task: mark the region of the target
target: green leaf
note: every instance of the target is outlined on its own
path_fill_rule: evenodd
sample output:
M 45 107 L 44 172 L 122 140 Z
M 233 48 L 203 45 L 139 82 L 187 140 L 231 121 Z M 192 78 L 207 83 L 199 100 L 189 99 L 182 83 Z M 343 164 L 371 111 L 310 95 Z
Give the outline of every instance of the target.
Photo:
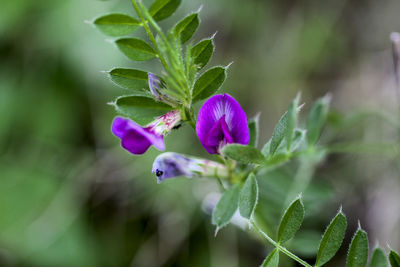
M 314 145 L 317 141 L 318 140 L 322 130 L 324 124 L 327 118 L 328 113 L 329 109 L 330 96 L 326 96 L 316 101 L 314 105 L 312 107 L 309 113 L 307 120 L 307 140 L 310 145 Z
M 239 211 L 241 215 L 245 218 L 250 219 L 253 213 L 257 203 L 258 199 L 258 186 L 257 181 L 255 176 L 252 172 L 246 180 L 240 193 L 239 200 Z
M 208 70 L 199 77 L 196 81 L 193 88 L 193 100 L 194 102 L 202 100 L 212 95 L 220 88 L 224 81 L 226 77 L 226 67 L 215 67 Z
M 261 267 L 278 267 L 279 261 L 279 251 L 276 247 L 267 257 L 262 264 Z
M 286 111 L 275 127 L 271 140 L 270 146 L 270 150 L 269 152 L 271 156 L 273 156 L 281 143 L 285 138 L 287 151 L 290 151 L 290 147 L 291 147 L 294 130 L 297 118 L 299 94 L 291 103 L 287 112 Z
M 193 35 L 197 29 L 199 25 L 200 21 L 198 15 L 198 13 L 194 13 L 190 15 L 189 15 L 182 20 L 178 23 L 176 25 L 173 30 L 176 36 L 180 38 L 181 43 L 183 44 L 189 40 Z
M 330 260 L 334 256 L 341 245 L 344 237 L 347 225 L 347 220 L 341 209 L 331 222 L 327 228 L 323 236 L 319 246 L 316 263 L 315 266 L 317 267 L 321 266 Z
M 121 36 L 126 35 L 132 32 L 141 26 L 141 22 L 136 19 L 124 14 L 108 14 L 110 15 L 105 15 L 95 19 L 93 23 L 100 31 L 107 35 L 112 36 Z
M 108 72 L 110 78 L 112 82 L 121 87 L 126 89 L 135 90 L 141 90 L 147 88 L 148 88 L 148 76 L 147 72 L 139 70 L 133 69 L 117 68 L 115 68 Z
M 304 207 L 300 197 L 293 201 L 285 212 L 284 215 L 281 220 L 278 232 L 278 241 L 279 243 L 283 243 L 287 241 L 292 238 L 299 229 L 302 223 L 304 216 Z
M 209 61 L 214 51 L 213 37 L 209 38 L 211 39 L 205 39 L 196 44 L 192 49 L 192 57 L 194 60 L 194 64 L 197 65 L 199 70 L 203 68 Z
M 135 95 L 123 96 L 119 97 L 112 103 L 119 114 L 126 116 L 130 118 L 136 122 L 141 125 L 145 125 L 149 123 L 155 119 L 155 118 L 164 114 L 173 108 L 161 102 L 156 102 L 152 97 L 141 95 L 133 94 Z
M 217 225 L 216 233 L 223 227 L 228 224 L 230 220 L 236 211 L 238 207 L 239 196 L 240 190 L 240 185 L 233 185 L 229 190 L 225 191 L 221 198 L 214 208 L 212 215 L 212 224 Z
M 115 41 L 115 42 L 119 49 L 129 58 L 133 60 L 139 61 L 143 61 L 151 59 L 157 56 L 157 54 L 153 48 L 148 44 L 142 40 L 134 38 L 122 38 Z
M 259 150 L 251 146 L 246 145 L 234 144 L 228 144 L 223 147 L 222 151 L 223 155 L 240 162 L 247 164 L 253 163 L 254 164 L 261 164 L 265 163 L 266 159 L 265 158 Z
M 248 145 L 255 147 L 257 147 L 258 143 L 259 127 L 259 114 L 260 116 L 259 112 L 256 116 L 249 120 L 248 124 L 249 132 L 249 143 Z
M 367 265 L 368 257 L 368 240 L 367 233 L 360 228 L 362 227 L 359 227 L 357 231 L 353 237 L 349 248 L 346 263 L 346 267 L 362 267 Z
M 171 16 L 176 10 L 179 6 L 181 2 L 181 0 L 157 0 L 150 6 L 149 11 L 150 15 L 152 16 L 154 20 L 159 21 L 167 18 Z
M 385 253 L 381 248 L 377 247 L 378 248 L 375 248 L 372 254 L 372 255 L 369 267 L 387 267 L 387 261 Z
M 390 250 L 389 255 L 389 261 L 392 267 L 400 267 L 400 257 L 395 251 L 391 250 Z

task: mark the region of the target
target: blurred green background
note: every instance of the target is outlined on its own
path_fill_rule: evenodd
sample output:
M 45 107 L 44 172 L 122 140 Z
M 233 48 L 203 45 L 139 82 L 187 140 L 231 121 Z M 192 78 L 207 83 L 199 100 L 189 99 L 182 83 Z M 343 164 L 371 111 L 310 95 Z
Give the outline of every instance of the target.
M 170 179 L 158 185 L 151 171 L 152 160 L 159 152 L 152 148 L 143 156 L 133 156 L 120 148 L 118 139 L 112 136 L 109 125 L 116 113 L 107 103 L 123 91 L 112 84 L 101 71 L 117 67 L 133 67 L 148 70 L 159 69 L 156 62 L 134 63 L 125 58 L 107 38 L 85 21 L 108 12 L 134 13 L 129 0 L 87 1 L 73 0 L 4 0 L 0 9 L 0 266 L 258 266 L 271 248 L 256 235 L 235 225 L 226 226 L 215 239 L 206 202 L 219 190 L 213 180 Z M 161 24 L 166 27 L 173 25 L 179 18 L 203 5 L 201 16 L 202 22 L 194 40 L 199 40 L 216 32 L 216 52 L 211 63 L 225 65 L 234 60 L 223 88 L 238 99 L 250 117 L 261 111 L 261 145 L 268 140 L 276 123 L 298 91 L 302 92 L 305 114 L 314 100 L 328 92 L 332 94 L 332 112 L 321 140 L 322 144 L 349 144 L 340 148 L 350 153 L 329 155 L 316 169 L 310 170 L 311 183 L 304 192 L 306 219 L 301 230 L 288 247 L 307 260 L 313 262 L 319 238 L 341 204 L 349 222 L 345 243 L 337 256 L 328 266 L 343 266 L 347 247 L 359 220 L 369 234 L 370 246 L 390 244 L 395 251 L 400 249 L 399 117 L 399 106 L 393 74 L 389 35 L 393 31 L 400 31 L 400 2 L 396 0 L 345 0 L 329 1 L 307 0 L 184 0 L 174 16 Z M 292 180 L 300 164 L 294 162 L 258 178 L 262 193 L 257 212 L 265 230 L 272 232 L 278 224 Z M 190 127 L 185 126 L 166 137 L 167 150 L 208 157 Z M 296 266 L 282 257 L 282 266 Z

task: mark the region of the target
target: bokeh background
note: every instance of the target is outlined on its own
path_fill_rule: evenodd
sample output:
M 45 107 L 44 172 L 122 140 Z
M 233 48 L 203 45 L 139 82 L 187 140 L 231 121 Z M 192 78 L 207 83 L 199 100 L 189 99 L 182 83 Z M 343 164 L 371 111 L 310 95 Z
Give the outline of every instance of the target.
M 119 141 L 110 133 L 110 124 L 116 113 L 107 103 L 122 92 L 100 72 L 118 66 L 154 70 L 158 62 L 134 63 L 125 58 L 107 38 L 85 21 L 108 12 L 134 13 L 129 0 L 36 0 L 4 0 L 0 9 L 0 266 L 259 266 L 271 247 L 253 233 L 234 225 L 227 226 L 215 237 L 205 199 L 218 190 L 214 181 L 179 178 L 166 181 L 159 185 L 151 171 L 152 160 L 159 152 L 152 148 L 143 156 L 133 156 L 119 147 Z M 238 98 L 250 118 L 261 111 L 261 146 L 270 138 L 273 128 L 297 92 L 301 91 L 305 106 L 302 113 L 306 114 L 313 101 L 329 92 L 332 96 L 332 109 L 320 143 L 334 146 L 339 153 L 331 154 L 310 172 L 311 182 L 303 193 L 306 207 L 306 219 L 301 230 L 288 247 L 307 260 L 313 262 L 319 239 L 329 221 L 342 205 L 349 222 L 344 245 L 329 266 L 344 266 L 347 247 L 359 220 L 368 233 L 371 248 L 378 244 L 400 250 L 399 110 L 389 36 L 392 31 L 400 31 L 400 2 L 396 0 L 345 0 L 329 1 L 307 0 L 185 0 L 174 16 L 161 24 L 167 28 L 186 14 L 203 6 L 201 13 L 202 22 L 194 40 L 199 40 L 216 32 L 216 52 L 211 63 L 224 65 L 234 61 L 222 90 Z M 265 230 L 272 234 L 279 221 L 291 182 L 299 165 L 297 161 L 275 171 L 258 177 L 262 192 L 257 212 Z M 166 137 L 168 150 L 208 157 L 190 127 L 185 126 Z M 296 266 L 282 255 L 281 266 Z M 144 35 L 139 29 L 135 34 Z

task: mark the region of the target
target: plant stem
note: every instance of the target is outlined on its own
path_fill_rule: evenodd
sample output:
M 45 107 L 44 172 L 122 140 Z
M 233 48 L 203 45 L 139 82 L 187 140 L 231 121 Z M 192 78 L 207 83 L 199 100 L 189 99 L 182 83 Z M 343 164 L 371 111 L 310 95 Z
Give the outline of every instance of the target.
M 161 54 L 157 44 L 155 38 L 148 25 L 148 21 L 144 19 L 144 18 L 140 10 L 136 1 L 138 0 L 133 0 L 131 1 L 133 5 L 135 10 L 139 17 L 148 36 L 154 47 L 155 48 L 159 58 L 165 70 L 166 69 L 168 68 L 168 66 L 165 60 Z
M 258 233 L 262 235 L 268 241 L 280 251 L 288 256 L 302 265 L 306 267 L 311 267 L 313 266 L 309 264 L 288 250 L 284 247 L 283 247 L 278 243 L 276 242 L 264 232 L 259 228 L 253 219 L 250 220 L 252 226 L 256 229 Z

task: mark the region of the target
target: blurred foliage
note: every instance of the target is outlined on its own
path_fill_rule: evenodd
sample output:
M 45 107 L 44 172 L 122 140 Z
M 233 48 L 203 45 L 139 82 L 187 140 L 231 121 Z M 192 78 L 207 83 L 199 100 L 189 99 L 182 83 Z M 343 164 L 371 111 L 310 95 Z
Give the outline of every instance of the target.
M 135 157 L 123 151 L 108 129 L 114 112 L 107 104 L 120 89 L 110 83 L 100 71 L 131 64 L 92 27 L 83 21 L 111 11 L 133 14 L 129 1 L 49 1 L 5 0 L 0 12 L 0 266 L 256 266 L 261 263 L 267 252 L 260 240 L 233 226 L 226 227 L 214 238 L 214 230 L 202 202 L 206 195 L 218 190 L 214 181 L 177 179 L 158 185 L 150 173 L 152 161 L 157 154 L 154 148 L 143 157 Z M 261 111 L 261 144 L 270 137 L 275 124 L 297 91 L 301 90 L 307 104 L 328 92 L 333 93 L 332 103 L 336 110 L 329 115 L 329 123 L 320 142 L 337 145 L 332 150 L 357 152 L 344 155 L 332 154 L 321 165 L 303 170 L 304 178 L 313 180 L 303 193 L 306 210 L 305 226 L 287 246 L 312 262 L 314 258 L 319 238 L 341 202 L 349 220 L 349 232 L 354 232 L 359 218 L 372 240 L 390 244 L 395 251 L 400 248 L 399 227 L 400 214 L 396 205 L 399 201 L 399 149 L 390 144 L 398 143 L 398 121 L 390 57 L 389 32 L 400 29 L 399 1 L 345 0 L 331 2 L 311 0 L 259 1 L 220 0 L 186 1 L 174 17 L 179 18 L 205 4 L 200 16 L 203 22 L 198 35 L 199 40 L 216 31 L 216 56 L 211 60 L 220 64 L 235 62 L 230 68 L 225 88 L 238 98 L 249 116 Z M 275 231 L 289 196 L 294 177 L 303 162 L 299 161 L 257 176 L 261 194 L 256 216 L 268 233 Z M 167 137 L 166 142 L 172 151 L 208 156 L 188 126 Z M 345 263 L 344 248 L 340 255 L 329 266 L 338 266 Z M 290 266 L 290 262 L 283 258 L 281 266 Z M 174 20 L 166 20 L 164 25 L 171 25 Z M 146 69 L 147 63 L 137 63 Z M 347 244 L 352 236 L 346 234 Z

